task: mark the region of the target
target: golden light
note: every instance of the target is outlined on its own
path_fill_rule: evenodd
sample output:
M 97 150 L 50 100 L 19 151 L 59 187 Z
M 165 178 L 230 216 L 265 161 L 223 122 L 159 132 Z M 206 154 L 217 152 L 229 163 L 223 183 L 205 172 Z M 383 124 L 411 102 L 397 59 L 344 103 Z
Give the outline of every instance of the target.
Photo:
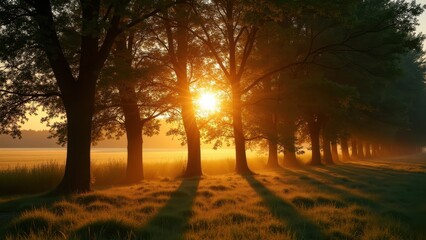
M 219 111 L 219 101 L 218 103 L 217 95 L 211 92 L 202 92 L 196 100 L 196 104 L 198 112 L 202 115 L 208 115 Z

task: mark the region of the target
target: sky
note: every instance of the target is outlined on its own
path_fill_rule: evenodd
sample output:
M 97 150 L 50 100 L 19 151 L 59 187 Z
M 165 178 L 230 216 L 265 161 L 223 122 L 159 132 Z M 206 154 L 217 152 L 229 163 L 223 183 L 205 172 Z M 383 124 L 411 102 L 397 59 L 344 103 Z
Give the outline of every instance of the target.
M 48 129 L 47 128 L 44 124 L 40 123 L 40 119 L 46 115 L 41 111 L 39 111 L 37 116 L 31 116 L 29 117 L 29 121 L 22 126 L 22 129 L 42 130 Z M 417 32 L 421 32 L 426 33 L 426 12 L 420 16 L 419 20 L 419 24 L 420 24 L 417 29 Z M 426 0 L 417 0 L 417 3 L 424 4 L 426 4 Z M 426 42 L 424 48 L 426 49 Z

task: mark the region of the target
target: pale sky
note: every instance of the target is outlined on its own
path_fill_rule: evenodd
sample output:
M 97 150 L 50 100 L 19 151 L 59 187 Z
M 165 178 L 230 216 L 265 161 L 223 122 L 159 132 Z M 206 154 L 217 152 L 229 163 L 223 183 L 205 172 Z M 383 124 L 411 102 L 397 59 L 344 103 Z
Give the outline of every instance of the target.
M 418 27 L 417 31 L 420 32 L 426 33 L 426 12 L 422 14 L 419 19 L 420 26 Z M 426 0 L 417 0 L 418 3 L 422 4 L 426 4 Z
M 40 119 L 46 115 L 41 111 L 39 111 L 38 116 L 31 116 L 29 117 L 29 121 L 23 125 L 23 129 L 42 130 L 47 129 L 47 128 L 44 124 L 40 123 Z M 420 27 L 419 25 L 417 31 L 420 32 L 426 33 L 426 12 L 420 16 L 419 21 Z M 426 4 L 426 0 L 417 0 L 417 2 L 422 4 Z M 424 48 L 426 49 L 426 42 Z

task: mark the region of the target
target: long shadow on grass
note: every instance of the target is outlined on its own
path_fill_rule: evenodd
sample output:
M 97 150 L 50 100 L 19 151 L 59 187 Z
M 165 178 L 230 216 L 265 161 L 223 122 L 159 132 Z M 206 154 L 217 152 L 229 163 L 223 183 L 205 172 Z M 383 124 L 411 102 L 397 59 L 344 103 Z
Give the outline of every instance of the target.
M 277 196 L 251 175 L 245 175 L 243 176 L 250 185 L 257 193 L 262 199 L 264 203 L 269 209 L 273 216 L 277 218 L 284 223 L 288 225 L 290 231 L 295 234 L 295 239 L 313 239 L 311 240 L 320 239 L 325 239 L 324 235 L 321 231 L 318 226 L 308 219 L 300 214 L 294 207 Z
M 176 191 L 172 193 L 170 198 L 164 207 L 162 207 L 154 217 L 148 221 L 148 222 L 141 230 L 137 239 L 162 239 L 175 240 L 182 239 L 187 228 L 188 221 L 192 215 L 192 208 L 199 183 L 200 178 L 192 178 L 190 179 L 184 179 Z
M 37 208 L 46 207 L 50 206 L 54 202 L 64 197 L 55 196 L 51 196 L 47 194 L 37 194 L 39 195 L 34 195 L 22 197 L 19 197 L 9 200 L 0 203 L 0 240 L 4 232 L 6 227 L 8 226 L 12 219 L 19 215 L 21 213 L 25 211 Z
M 351 163 L 347 165 L 329 166 L 323 169 L 329 171 L 318 171 L 318 169 L 307 169 L 308 174 L 315 175 L 329 181 L 334 185 L 342 185 L 346 187 L 358 189 L 360 191 L 376 195 L 377 199 L 374 201 L 364 198 L 356 197 L 346 197 L 346 199 L 365 207 L 370 211 L 377 214 L 384 215 L 391 218 L 411 225 L 415 230 L 420 232 L 426 237 L 426 223 L 421 220 L 424 216 L 425 211 L 422 212 L 422 208 L 426 195 L 426 191 L 424 187 L 426 183 L 425 173 L 421 172 L 408 172 L 404 170 L 392 169 L 377 167 L 365 167 L 361 165 Z M 332 174 L 336 172 L 339 176 Z
M 353 203 L 365 207 L 369 209 L 381 209 L 380 205 L 374 201 L 368 198 L 358 195 L 356 195 L 347 190 L 337 187 L 338 185 L 342 185 L 347 187 L 349 180 L 345 178 L 341 178 L 329 175 L 321 171 L 315 170 L 315 168 L 305 168 L 305 174 L 303 175 L 299 173 L 293 172 L 295 174 L 300 174 L 300 179 L 307 180 L 309 184 L 316 185 L 319 190 L 324 190 L 330 193 L 338 195 L 343 200 L 348 203 Z M 331 181 L 334 177 L 338 184 L 329 183 L 325 183 L 319 180 L 320 179 L 327 180 Z

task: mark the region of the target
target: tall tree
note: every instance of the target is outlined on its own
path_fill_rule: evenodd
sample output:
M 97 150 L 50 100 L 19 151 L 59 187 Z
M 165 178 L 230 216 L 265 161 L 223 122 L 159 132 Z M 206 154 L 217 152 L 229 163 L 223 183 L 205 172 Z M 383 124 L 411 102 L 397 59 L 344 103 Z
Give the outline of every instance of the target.
M 247 163 L 245 140 L 245 135 L 243 127 L 243 120 L 242 113 L 243 101 L 242 97 L 243 93 L 243 76 L 245 72 L 248 59 L 252 52 L 258 28 L 252 21 L 248 21 L 251 13 L 254 13 L 257 9 L 253 8 L 254 6 L 244 1 L 228 0 L 217 0 L 219 1 L 203 2 L 200 1 L 194 9 L 198 19 L 201 30 L 200 32 L 192 31 L 209 49 L 218 66 L 221 70 L 224 78 L 230 86 L 231 98 L 231 116 L 236 158 L 236 173 L 251 173 Z
M 194 45 L 188 30 L 193 12 L 191 7 L 187 5 L 178 5 L 163 14 L 164 29 L 166 37 L 165 44 L 167 49 L 169 61 L 176 76 L 176 81 L 175 88 L 177 92 L 186 139 L 187 147 L 187 167 L 184 176 L 189 177 L 202 176 L 201 157 L 201 148 L 200 131 L 198 126 L 193 103 L 193 99 L 190 87 L 192 80 L 189 71 L 190 47 Z
M 31 46 L 41 48 L 54 76 L 54 84 L 59 91 L 66 115 L 67 133 L 67 156 L 64 177 L 57 188 L 58 192 L 70 193 L 75 192 L 84 192 L 90 190 L 90 151 L 92 124 L 92 119 L 94 111 L 95 95 L 98 77 L 109 55 L 116 38 L 122 31 L 135 25 L 156 13 L 159 9 L 150 10 L 145 15 L 142 11 L 135 13 L 140 16 L 134 21 L 121 21 L 129 6 L 130 2 L 115 1 L 107 2 L 84 0 L 79 3 L 74 2 L 68 3 L 60 1 L 52 2 L 48 0 L 29 1 L 5 1 L 0 4 L 1 22 L 4 35 L 9 36 L 13 34 L 27 48 L 20 50 L 16 49 L 15 57 L 21 57 L 24 50 L 32 52 Z M 71 31 L 78 33 L 79 37 L 77 43 L 70 44 L 66 41 Z M 2 56 L 10 62 L 14 61 L 6 56 Z M 18 29 L 24 30 L 22 34 L 16 31 Z

